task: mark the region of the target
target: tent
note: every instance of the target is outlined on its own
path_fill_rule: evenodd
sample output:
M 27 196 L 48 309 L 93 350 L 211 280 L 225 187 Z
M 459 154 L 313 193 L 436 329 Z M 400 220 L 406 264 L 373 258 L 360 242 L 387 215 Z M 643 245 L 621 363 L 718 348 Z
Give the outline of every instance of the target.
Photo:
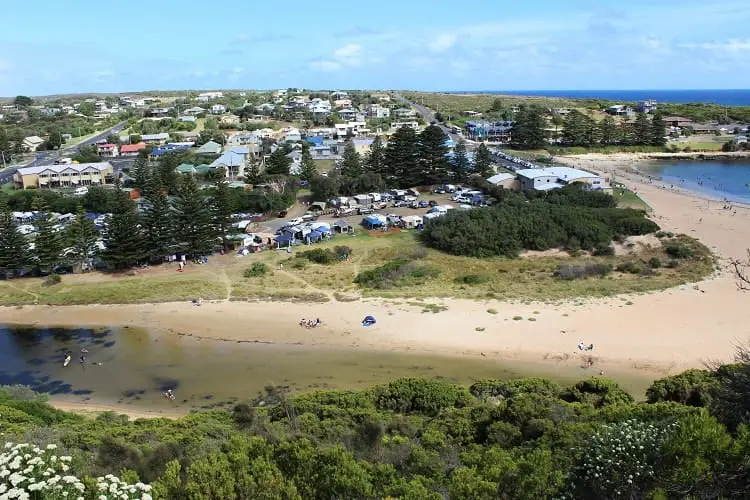
M 385 217 L 374 215 L 363 218 L 362 223 L 363 226 L 369 229 L 373 229 L 382 227 L 386 225 L 386 221 Z
M 370 326 L 375 324 L 376 323 L 376 319 L 373 316 L 369 315 L 362 320 L 362 325 L 365 326 Z
M 323 239 L 323 235 L 321 232 L 317 231 L 311 231 L 306 237 L 308 243 L 318 242 L 322 240 Z
M 274 241 L 276 241 L 280 247 L 293 245 L 295 240 L 294 239 L 291 235 L 287 234 L 283 234 L 274 238 Z

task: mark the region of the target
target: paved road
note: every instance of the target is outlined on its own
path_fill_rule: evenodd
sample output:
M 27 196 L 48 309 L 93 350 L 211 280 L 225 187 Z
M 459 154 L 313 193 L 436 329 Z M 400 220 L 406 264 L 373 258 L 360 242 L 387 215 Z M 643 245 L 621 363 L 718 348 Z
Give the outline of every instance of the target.
M 35 158 L 30 162 L 22 166 L 25 167 L 30 167 L 52 163 L 58 158 L 68 156 L 75 154 L 80 146 L 90 145 L 105 139 L 109 134 L 116 134 L 120 132 L 124 129 L 127 122 L 123 121 L 108 129 L 74 146 L 55 151 L 44 151 L 36 153 Z M 10 182 L 18 167 L 13 167 L 0 171 L 0 184 L 4 184 Z M 129 165 L 130 161 L 121 162 Z
M 433 123 L 437 125 L 453 140 L 457 142 L 458 140 L 463 139 L 463 137 L 452 133 L 450 128 L 438 122 L 433 113 L 426 107 L 411 101 L 397 93 L 393 96 L 398 100 L 413 107 L 416 111 L 422 115 L 427 123 L 431 124 Z

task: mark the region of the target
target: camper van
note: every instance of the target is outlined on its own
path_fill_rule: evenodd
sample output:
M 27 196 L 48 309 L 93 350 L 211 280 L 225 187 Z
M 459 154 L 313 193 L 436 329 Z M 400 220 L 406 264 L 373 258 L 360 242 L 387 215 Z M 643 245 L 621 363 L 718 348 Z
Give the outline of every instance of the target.
M 75 189 L 73 193 L 74 196 L 84 196 L 88 193 L 88 189 L 86 186 L 82 186 Z

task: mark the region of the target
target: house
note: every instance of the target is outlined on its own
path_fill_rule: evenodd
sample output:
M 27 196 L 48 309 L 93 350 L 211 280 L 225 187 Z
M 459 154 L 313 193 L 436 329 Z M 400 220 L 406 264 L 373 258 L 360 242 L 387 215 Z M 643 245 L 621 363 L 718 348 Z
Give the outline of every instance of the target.
M 315 103 L 311 104 L 310 110 L 313 115 L 320 116 L 327 116 L 331 114 L 331 106 L 330 102 L 326 101 L 322 101 Z
M 191 123 L 196 122 L 196 116 L 192 115 L 182 115 L 178 117 L 178 121 L 181 122 Z
M 166 144 L 152 149 L 149 156 L 151 160 L 155 160 L 164 155 L 170 153 L 179 151 L 183 151 L 191 148 L 193 144 L 187 143 L 172 143 L 170 144 Z
M 608 107 L 605 111 L 609 114 L 614 116 L 618 116 L 631 117 L 635 115 L 634 111 L 631 106 L 625 105 L 615 105 Z
M 222 104 L 213 104 L 210 109 L 212 114 L 219 115 L 217 114 L 222 114 L 226 112 L 226 106 Z
M 669 116 L 665 117 L 662 117 L 668 127 L 686 127 L 694 125 L 691 119 L 678 116 Z
M 205 112 L 205 109 L 201 107 L 196 106 L 187 109 L 182 112 L 186 115 L 190 115 L 195 116 L 201 114 Z
M 367 108 L 367 116 L 371 118 L 381 119 L 390 117 L 390 109 L 379 104 L 370 104 Z
M 487 181 L 491 184 L 502 187 L 506 189 L 512 189 L 516 190 L 520 189 L 520 181 L 518 181 L 515 175 L 507 173 L 499 173 L 488 178 Z
M 120 156 L 137 156 L 142 149 L 143 151 L 146 147 L 146 143 L 140 142 L 136 144 L 125 144 L 120 147 Z
M 484 140 L 492 142 L 509 143 L 511 139 L 511 133 L 513 126 L 513 121 L 467 121 L 465 125 L 466 137 L 472 140 Z
M 292 161 L 290 166 L 289 171 L 291 175 L 298 175 L 301 171 L 302 153 L 298 149 L 287 154 L 286 157 L 291 159 Z
M 107 143 L 97 145 L 97 151 L 100 156 L 104 156 L 115 157 L 119 155 L 118 145 L 109 143 Z
M 333 99 L 345 99 L 349 97 L 348 93 L 344 91 L 335 91 L 330 93 L 330 98 Z
M 73 187 L 106 184 L 113 182 L 113 167 L 108 161 L 99 163 L 64 164 L 56 165 L 44 165 L 31 167 L 19 168 L 14 175 L 14 184 L 17 189 L 27 189 L 32 188 L 37 189 L 67 187 Z
M 208 154 L 213 155 L 221 153 L 222 147 L 221 145 L 213 141 L 208 141 L 196 150 L 196 154 Z
M 210 168 L 224 168 L 228 178 L 235 178 L 240 176 L 244 176 L 245 169 L 250 151 L 247 146 L 236 146 L 230 148 L 210 164 Z
M 360 112 L 354 109 L 350 108 L 346 108 L 338 111 L 337 113 L 339 117 L 343 120 L 348 121 L 356 121 L 357 115 L 361 114 Z
M 361 138 L 356 138 L 352 140 L 355 149 L 361 156 L 369 152 L 374 141 L 374 138 L 366 137 Z
M 257 134 L 251 133 L 239 133 L 231 136 L 229 140 L 230 144 L 244 145 L 251 144 L 261 144 L 261 138 Z
M 219 117 L 219 122 L 222 124 L 234 126 L 239 125 L 240 121 L 239 117 L 233 114 L 230 114 Z
M 147 114 L 151 117 L 164 117 L 168 116 L 168 114 L 171 108 L 165 107 L 161 107 L 163 108 L 153 108 L 149 110 L 148 110 Z
M 155 134 L 145 134 L 141 136 L 141 141 L 149 145 L 157 145 L 164 144 L 169 138 L 169 134 L 165 132 L 161 133 Z
M 211 100 L 222 98 L 224 97 L 222 92 L 206 92 L 204 93 L 200 93 L 196 99 L 200 102 L 207 102 Z
M 200 133 L 196 131 L 179 131 L 175 133 L 181 140 L 181 142 L 189 142 L 193 144 L 199 139 Z
M 337 108 L 350 108 L 352 107 L 352 103 L 351 99 L 346 98 L 348 99 L 338 99 L 334 101 L 334 107 Z
M 546 191 L 552 189 L 560 188 L 571 183 L 578 182 L 586 184 L 589 189 L 609 189 L 602 177 L 592 173 L 568 167 L 552 167 L 548 168 L 524 169 L 516 171 L 521 189 L 526 190 L 531 190 Z
M 393 116 L 397 118 L 402 120 L 407 119 L 414 119 L 417 115 L 415 110 L 411 108 L 399 108 L 392 112 Z
M 420 128 L 417 121 L 408 121 L 406 122 L 395 122 L 391 123 L 391 128 L 388 134 L 393 134 L 400 128 L 405 127 L 410 128 L 419 133 Z
M 24 138 L 22 144 L 25 151 L 30 152 L 35 152 L 45 141 L 41 137 L 37 136 L 29 136 Z
M 638 103 L 637 108 L 639 112 L 650 113 L 657 110 L 657 102 L 654 100 L 646 100 Z
M 273 137 L 274 133 L 275 133 L 273 129 L 269 128 L 264 128 L 255 131 L 255 134 L 262 139 L 265 138 L 269 138 Z
M 178 173 L 185 174 L 196 174 L 197 172 L 195 165 L 191 164 L 184 163 L 175 168 Z
M 350 136 L 357 136 L 366 131 L 367 130 L 365 121 L 353 121 L 343 124 L 335 124 L 335 133 L 338 138 L 344 138 Z
M 283 138 L 282 139 L 283 142 L 298 142 L 302 140 L 301 134 L 299 130 L 295 129 L 290 129 L 289 131 L 285 133 Z

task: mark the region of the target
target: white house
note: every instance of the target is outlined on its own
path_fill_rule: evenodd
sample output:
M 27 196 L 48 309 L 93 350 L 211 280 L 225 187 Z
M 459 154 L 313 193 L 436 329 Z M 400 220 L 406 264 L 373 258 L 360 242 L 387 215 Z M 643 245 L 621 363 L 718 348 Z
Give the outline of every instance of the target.
M 216 115 L 225 113 L 227 109 L 225 105 L 221 104 L 215 104 L 211 106 L 211 113 Z
M 522 189 L 527 190 L 534 190 L 545 191 L 562 187 L 575 182 L 580 182 L 585 184 L 591 189 L 607 189 L 604 179 L 596 174 L 568 167 L 552 167 L 548 168 L 524 169 L 516 171 Z
M 374 118 L 390 118 L 390 109 L 386 107 L 382 106 L 378 104 L 372 104 L 367 107 L 367 116 Z
M 46 141 L 38 136 L 29 136 L 24 138 L 22 144 L 24 149 L 29 152 L 35 152 L 38 148 L 40 146 Z
M 206 92 L 204 93 L 200 93 L 197 98 L 198 101 L 203 102 L 207 102 L 211 100 L 222 98 L 224 97 L 222 92 Z

